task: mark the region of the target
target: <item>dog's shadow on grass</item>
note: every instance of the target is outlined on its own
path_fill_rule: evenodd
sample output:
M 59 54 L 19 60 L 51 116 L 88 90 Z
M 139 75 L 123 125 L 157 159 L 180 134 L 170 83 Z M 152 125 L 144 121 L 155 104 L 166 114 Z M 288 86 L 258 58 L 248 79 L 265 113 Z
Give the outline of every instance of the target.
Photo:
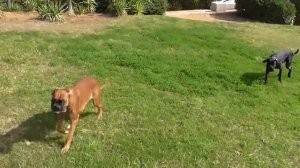
M 249 86 L 255 83 L 261 84 L 263 81 L 265 74 L 263 73 L 251 72 L 247 72 L 243 74 L 240 78 L 245 84 Z
M 37 141 L 47 143 L 53 143 L 53 141 L 61 138 L 64 136 L 49 137 L 50 132 L 55 130 L 56 120 L 56 114 L 51 112 L 44 112 L 42 113 L 36 114 L 24 121 L 17 127 L 12 129 L 6 133 L 2 135 L 0 135 L 0 154 L 8 154 L 11 150 L 14 144 L 20 142 L 25 141 L 25 140 L 30 142 Z M 93 112 L 85 112 L 79 117 L 81 118 L 85 117 L 91 114 L 97 114 Z M 61 145 L 63 144 L 58 144 Z

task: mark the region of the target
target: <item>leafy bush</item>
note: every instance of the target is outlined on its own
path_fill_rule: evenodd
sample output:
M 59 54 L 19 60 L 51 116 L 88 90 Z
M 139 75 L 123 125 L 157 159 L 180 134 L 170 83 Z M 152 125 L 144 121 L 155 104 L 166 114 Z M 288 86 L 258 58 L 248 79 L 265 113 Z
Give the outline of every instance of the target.
M 119 16 L 129 13 L 130 14 L 142 14 L 142 13 L 150 15 L 160 15 L 164 14 L 166 10 L 168 5 L 167 0 L 97 0 L 98 4 L 100 3 L 100 4 L 97 8 L 98 11 L 108 11 L 108 12 L 113 14 Z
M 61 21 L 62 19 L 62 15 L 65 11 L 65 5 L 61 5 L 61 3 L 59 2 L 50 2 L 49 4 L 41 5 L 38 9 L 40 19 L 44 20 L 46 19 L 50 21 L 50 22 L 57 21 Z
M 38 7 L 39 18 L 43 20 L 47 18 L 49 11 L 48 5 L 46 4 L 39 6 Z
M 295 21 L 296 24 L 300 24 L 300 1 L 298 0 L 291 0 L 292 4 L 293 2 L 297 10 Z
M 75 4 L 74 11 L 75 13 L 79 15 L 84 15 L 82 14 L 86 13 L 86 8 L 83 6 L 79 4 Z
M 169 6 L 168 5 L 169 10 L 178 10 L 185 9 L 183 10 L 190 9 L 205 9 L 210 8 L 210 3 L 215 0 L 168 0 Z
M 6 5 L 7 6 L 5 3 L 1 2 L 0 2 L 0 11 L 6 10 L 7 9 Z
M 80 3 L 82 4 L 86 7 L 86 11 L 90 13 L 94 12 L 96 9 L 97 4 L 95 0 L 85 0 L 82 2 Z
M 36 0 L 27 0 L 23 3 L 25 7 L 25 8 L 30 11 L 35 11 L 37 9 L 38 3 Z
M 109 0 L 96 0 L 97 5 L 98 4 L 96 8 L 96 11 L 103 12 L 105 12 L 110 4 L 111 4 L 111 1 Z
M 118 16 L 126 15 L 127 13 L 126 8 L 127 10 L 127 4 L 126 0 L 111 0 L 111 3 L 108 8 L 109 8 L 109 11 L 114 14 Z
M 12 11 L 22 11 L 23 9 L 22 5 L 21 5 L 18 3 L 12 3 L 11 8 Z
M 236 0 L 236 7 L 240 15 L 253 19 L 257 19 L 266 22 L 291 24 L 291 23 L 295 16 L 296 12 L 295 6 L 288 0 Z
M 131 14 L 135 14 L 140 15 L 144 12 L 144 4 L 143 0 L 130 0 L 129 3 L 129 11 L 127 11 Z
M 152 0 L 150 1 L 146 1 L 144 5 L 145 5 L 145 12 L 143 13 L 150 15 L 163 15 L 167 9 L 168 4 L 167 0 Z

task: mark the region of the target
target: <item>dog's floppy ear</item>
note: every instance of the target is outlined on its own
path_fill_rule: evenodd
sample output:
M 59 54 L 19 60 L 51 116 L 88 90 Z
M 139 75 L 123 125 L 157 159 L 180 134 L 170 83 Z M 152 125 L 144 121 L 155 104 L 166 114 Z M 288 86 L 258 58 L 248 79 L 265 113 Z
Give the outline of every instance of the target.
M 62 87 L 59 87 L 55 88 L 52 92 L 52 97 L 56 91 L 63 89 Z
M 263 59 L 263 63 L 269 62 L 271 60 L 268 58 L 264 60 Z
M 72 95 L 73 92 L 72 91 L 70 88 L 65 88 L 65 89 L 69 95 Z
M 54 89 L 51 94 L 53 96 L 57 89 Z

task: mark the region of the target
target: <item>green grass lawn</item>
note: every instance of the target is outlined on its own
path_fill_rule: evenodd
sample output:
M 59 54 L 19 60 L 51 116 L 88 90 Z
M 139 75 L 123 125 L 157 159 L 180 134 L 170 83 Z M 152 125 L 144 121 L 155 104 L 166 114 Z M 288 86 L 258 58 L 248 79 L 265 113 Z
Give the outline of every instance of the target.
M 261 61 L 273 52 L 283 48 L 296 49 L 300 43 L 300 28 L 296 27 L 250 23 L 209 23 L 181 20 L 162 17 L 148 17 L 132 17 L 126 25 L 110 27 L 95 34 L 57 34 L 38 32 L 0 32 L 0 167 L 298 167 L 300 160 L 300 56 L 295 58 L 293 75 L 291 79 L 287 79 L 287 70 L 284 70 L 283 83 L 277 81 L 277 72 L 270 75 L 270 82 L 267 86 L 263 84 L 265 66 Z M 70 151 L 62 156 L 60 150 L 65 141 L 65 137 L 54 131 L 55 115 L 50 112 L 51 91 L 56 87 L 69 86 L 77 80 L 86 76 L 96 77 L 105 86 L 103 90 L 104 120 L 98 122 L 96 109 L 90 103 L 81 116 Z

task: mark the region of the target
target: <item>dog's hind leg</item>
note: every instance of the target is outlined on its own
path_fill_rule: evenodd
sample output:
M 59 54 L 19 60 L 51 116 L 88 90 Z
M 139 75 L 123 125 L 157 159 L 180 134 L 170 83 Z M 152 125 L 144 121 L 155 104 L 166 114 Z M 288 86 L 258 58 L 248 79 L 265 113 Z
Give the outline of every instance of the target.
M 288 74 L 288 78 L 291 78 L 292 67 L 290 67 L 289 70 Z
M 286 68 L 290 71 L 288 73 L 288 77 L 291 78 L 292 66 L 291 67 L 292 59 L 288 59 L 286 62 Z
M 98 92 L 94 92 L 93 95 L 93 101 L 94 107 L 95 105 L 98 109 L 98 119 L 102 119 L 103 117 L 103 108 L 101 98 L 101 94 L 99 90 Z

